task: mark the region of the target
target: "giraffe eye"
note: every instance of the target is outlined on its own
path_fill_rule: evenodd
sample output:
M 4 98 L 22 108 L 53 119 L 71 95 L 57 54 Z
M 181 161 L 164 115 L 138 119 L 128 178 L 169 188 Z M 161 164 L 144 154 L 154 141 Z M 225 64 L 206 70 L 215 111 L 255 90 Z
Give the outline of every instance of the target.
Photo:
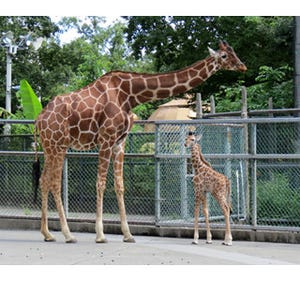
M 227 55 L 225 54 L 224 53 L 221 57 L 222 59 L 226 59 Z

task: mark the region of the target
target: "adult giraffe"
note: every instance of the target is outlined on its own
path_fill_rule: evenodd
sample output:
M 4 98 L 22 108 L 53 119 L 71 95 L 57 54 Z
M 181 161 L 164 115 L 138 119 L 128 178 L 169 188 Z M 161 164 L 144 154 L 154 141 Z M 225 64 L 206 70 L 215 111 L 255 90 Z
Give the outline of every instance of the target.
M 110 72 L 102 76 L 89 85 L 75 92 L 54 97 L 42 111 L 35 122 L 40 134 L 40 139 L 44 152 L 44 168 L 40 179 L 42 200 L 41 231 L 44 236 L 45 241 L 55 241 L 54 236 L 49 232 L 47 216 L 48 202 L 48 192 L 52 192 L 59 215 L 62 232 L 65 237 L 65 241 L 70 243 L 77 242 L 70 232 L 66 219 L 61 198 L 61 180 L 64 157 L 69 147 L 78 150 L 87 150 L 99 146 L 99 159 L 97 181 L 96 237 L 96 242 L 101 243 L 106 242 L 103 227 L 102 217 L 103 209 L 103 197 L 106 186 L 106 179 L 110 160 L 112 157 L 114 172 L 114 186 L 120 211 L 121 229 L 124 236 L 123 242 L 135 242 L 127 223 L 124 199 L 123 170 L 124 151 L 125 139 L 133 124 L 132 108 L 139 104 L 155 100 L 162 99 L 182 93 L 196 87 L 220 69 L 239 71 L 247 71 L 246 67 L 236 55 L 233 49 L 225 42 L 220 42 L 218 52 L 209 48 L 210 56 L 203 60 L 197 62 L 190 66 L 177 71 L 159 74 L 146 74 L 117 71 Z

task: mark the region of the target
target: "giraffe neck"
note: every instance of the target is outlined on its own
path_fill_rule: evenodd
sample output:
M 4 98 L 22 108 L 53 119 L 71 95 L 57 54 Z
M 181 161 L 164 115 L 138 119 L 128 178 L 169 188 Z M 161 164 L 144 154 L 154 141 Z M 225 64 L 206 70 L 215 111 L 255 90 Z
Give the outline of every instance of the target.
M 213 57 L 211 56 L 199 61 L 188 67 L 172 72 L 160 74 L 145 74 L 125 72 L 116 72 L 114 71 L 107 74 L 107 76 L 101 79 L 105 79 L 111 83 L 113 82 L 113 86 L 119 88 L 119 98 L 121 104 L 123 103 L 129 110 L 137 105 L 151 101 L 164 99 L 170 97 L 183 93 L 201 84 L 217 71 L 221 68 Z
M 192 163 L 193 168 L 196 170 L 199 168 L 204 167 L 206 163 L 202 160 L 203 158 L 201 152 L 200 146 L 198 144 L 194 144 L 191 149 Z

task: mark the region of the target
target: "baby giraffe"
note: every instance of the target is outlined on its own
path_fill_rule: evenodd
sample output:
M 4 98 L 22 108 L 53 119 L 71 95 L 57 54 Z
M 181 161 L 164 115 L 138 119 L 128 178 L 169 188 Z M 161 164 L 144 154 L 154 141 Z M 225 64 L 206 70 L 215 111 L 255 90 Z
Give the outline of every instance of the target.
M 207 239 L 206 243 L 211 244 L 212 242 L 212 236 L 210 230 L 208 209 L 206 196 L 207 192 L 210 192 L 219 204 L 224 214 L 226 226 L 224 245 L 232 246 L 232 237 L 230 227 L 230 211 L 231 207 L 230 202 L 230 182 L 226 176 L 214 170 L 208 162 L 203 157 L 200 146 L 197 142 L 201 139 L 196 137 L 194 132 L 189 132 L 189 134 L 186 138 L 185 147 L 190 148 L 192 157 L 192 164 L 194 171 L 194 176 L 193 180 L 195 196 L 194 221 L 194 239 L 193 244 L 198 244 L 199 231 L 198 230 L 198 222 L 200 206 L 202 202 L 207 234 L 206 239 Z

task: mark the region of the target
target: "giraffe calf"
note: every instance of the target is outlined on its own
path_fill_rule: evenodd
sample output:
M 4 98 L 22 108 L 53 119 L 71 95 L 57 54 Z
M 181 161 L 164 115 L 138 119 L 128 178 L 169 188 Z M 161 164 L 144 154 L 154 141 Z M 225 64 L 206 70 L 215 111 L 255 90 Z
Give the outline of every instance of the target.
M 185 147 L 190 148 L 192 157 L 192 164 L 194 171 L 194 176 L 193 180 L 195 196 L 194 221 L 194 237 L 193 244 L 198 244 L 199 232 L 198 228 L 199 228 L 198 222 L 200 205 L 202 203 L 206 226 L 206 232 L 207 230 L 206 239 L 208 244 L 212 244 L 212 237 L 210 229 L 206 193 L 210 192 L 219 204 L 224 214 L 226 227 L 225 238 L 223 244 L 228 246 L 232 245 L 232 237 L 230 227 L 230 211 L 231 207 L 230 202 L 230 182 L 226 176 L 214 170 L 202 155 L 200 146 L 197 142 L 197 139 L 193 132 L 189 132 L 189 134 L 186 138 Z

